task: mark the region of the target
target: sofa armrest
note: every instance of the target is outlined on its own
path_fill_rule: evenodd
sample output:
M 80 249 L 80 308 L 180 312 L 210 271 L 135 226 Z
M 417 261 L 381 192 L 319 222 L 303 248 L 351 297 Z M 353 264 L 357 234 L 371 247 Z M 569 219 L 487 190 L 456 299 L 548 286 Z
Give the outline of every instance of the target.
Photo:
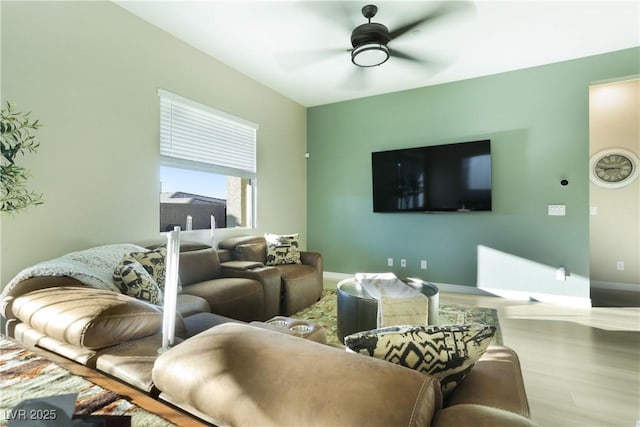
M 472 404 L 461 404 L 445 408 L 437 412 L 433 421 L 432 427 L 460 427 L 464 426 L 483 427 L 538 427 L 532 421 L 525 417 L 505 410 L 487 406 Z
M 222 263 L 227 262 L 232 260 L 232 255 L 230 251 L 225 249 L 216 249 L 219 259 L 220 263 Z
M 432 377 L 382 360 L 345 352 L 335 348 L 278 332 L 241 324 L 226 323 L 207 330 L 160 355 L 154 364 L 153 380 L 159 390 L 176 404 L 195 408 L 220 425 L 343 426 L 430 426 L 433 415 L 442 406 L 439 382 Z
M 13 311 L 13 304 L 16 298 L 34 291 L 50 288 L 63 287 L 85 287 L 80 281 L 68 276 L 39 276 L 26 279 L 22 281 L 16 286 L 14 286 L 10 289 L 3 289 L 2 298 L 0 302 L 0 314 L 7 319 L 15 319 L 16 317 Z
M 264 267 L 263 263 L 255 261 L 228 261 L 220 264 L 221 266 L 228 271 L 239 270 L 249 270 L 260 267 Z
M 163 314 L 160 308 L 128 296 L 109 291 L 85 287 L 57 287 L 34 291 L 16 298 L 13 307 L 15 317 L 37 331 L 61 342 L 88 349 L 98 349 L 145 337 L 160 332 L 162 328 Z M 176 326 L 177 330 L 184 329 L 182 319 L 178 317 L 181 322 Z
M 314 267 L 317 271 L 322 272 L 323 270 L 323 262 L 322 255 L 317 252 L 301 251 L 301 263 L 307 265 Z
M 464 379 L 456 388 L 447 403 L 447 407 L 463 404 L 472 404 L 488 406 L 508 411 L 529 418 L 529 407 L 518 357 L 514 350 L 504 346 L 491 345 Z
M 263 321 L 275 316 L 279 313 L 280 307 L 281 285 L 281 278 L 280 273 L 276 268 L 270 267 L 264 267 L 261 263 L 237 261 L 233 262 L 234 261 L 221 264 L 222 272 L 222 276 L 231 278 L 235 277 L 252 279 L 258 281 L 262 287 L 264 294 L 264 306 Z M 252 265 L 255 267 L 243 268 Z

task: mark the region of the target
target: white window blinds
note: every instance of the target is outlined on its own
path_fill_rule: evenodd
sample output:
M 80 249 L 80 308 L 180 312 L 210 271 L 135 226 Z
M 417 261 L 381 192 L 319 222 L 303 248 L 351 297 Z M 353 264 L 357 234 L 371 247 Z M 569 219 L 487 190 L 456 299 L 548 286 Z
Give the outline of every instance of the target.
M 161 165 L 207 171 L 220 174 L 251 178 L 256 178 L 256 136 L 258 125 L 163 90 L 159 90 L 160 101 L 160 145 Z

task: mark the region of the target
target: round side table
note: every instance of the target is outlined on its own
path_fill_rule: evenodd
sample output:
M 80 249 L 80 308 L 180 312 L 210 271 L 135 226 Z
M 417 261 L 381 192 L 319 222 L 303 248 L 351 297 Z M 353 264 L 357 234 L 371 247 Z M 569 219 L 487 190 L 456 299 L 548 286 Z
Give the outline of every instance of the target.
M 349 278 L 339 282 L 337 286 L 337 333 L 340 341 L 344 343 L 344 337 L 353 333 L 377 328 L 377 317 L 378 301 L 367 293 L 355 280 L 355 278 Z M 439 318 L 439 289 L 434 284 L 419 280 L 414 279 L 402 280 L 408 285 L 413 287 L 429 298 L 428 324 L 438 324 Z

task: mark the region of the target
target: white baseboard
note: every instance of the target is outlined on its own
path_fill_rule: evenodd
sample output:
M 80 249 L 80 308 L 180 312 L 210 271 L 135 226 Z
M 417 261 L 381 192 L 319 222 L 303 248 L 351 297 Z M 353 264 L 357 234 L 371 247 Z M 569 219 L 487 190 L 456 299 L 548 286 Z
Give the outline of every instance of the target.
M 539 293 L 524 291 L 515 291 L 496 288 L 484 288 L 491 295 L 508 299 L 528 301 L 533 301 L 569 307 L 582 308 L 590 308 L 592 305 L 590 298 L 558 295 L 555 294 Z
M 492 289 L 488 288 L 482 289 L 472 286 L 459 285 L 434 282 L 430 282 L 437 286 L 442 292 L 462 293 L 476 295 L 501 297 L 510 299 L 521 300 L 530 300 L 559 305 L 575 307 L 591 307 L 591 298 L 574 297 L 521 291 L 512 291 L 500 289 Z M 334 289 L 336 285 L 339 281 L 353 277 L 353 274 L 324 271 L 325 288 Z

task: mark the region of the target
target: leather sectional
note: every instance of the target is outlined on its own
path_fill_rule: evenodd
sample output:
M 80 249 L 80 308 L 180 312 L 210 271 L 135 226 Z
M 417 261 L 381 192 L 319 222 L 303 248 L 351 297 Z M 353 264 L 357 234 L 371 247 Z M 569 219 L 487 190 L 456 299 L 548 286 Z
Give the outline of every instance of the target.
M 491 347 L 447 400 L 443 401 L 437 380 L 407 368 L 261 327 L 259 321 L 290 311 L 292 306 L 283 310 L 281 305 L 289 296 L 280 271 L 255 261 L 235 258 L 233 241 L 229 249 L 216 249 L 196 244 L 183 244 L 180 259 L 180 279 L 183 290 L 178 299 L 176 326 L 178 344 L 160 355 L 162 316 L 161 308 L 119 293 L 90 287 L 66 275 L 28 278 L 18 286 L 3 291 L 0 307 L 5 318 L 7 335 L 31 347 L 41 347 L 117 378 L 153 396 L 182 408 L 211 423 L 223 425 L 303 425 L 530 426 L 528 404 L 517 355 L 507 347 Z M 322 264 L 320 255 L 309 255 L 313 259 Z M 317 298 L 312 287 L 313 301 Z

